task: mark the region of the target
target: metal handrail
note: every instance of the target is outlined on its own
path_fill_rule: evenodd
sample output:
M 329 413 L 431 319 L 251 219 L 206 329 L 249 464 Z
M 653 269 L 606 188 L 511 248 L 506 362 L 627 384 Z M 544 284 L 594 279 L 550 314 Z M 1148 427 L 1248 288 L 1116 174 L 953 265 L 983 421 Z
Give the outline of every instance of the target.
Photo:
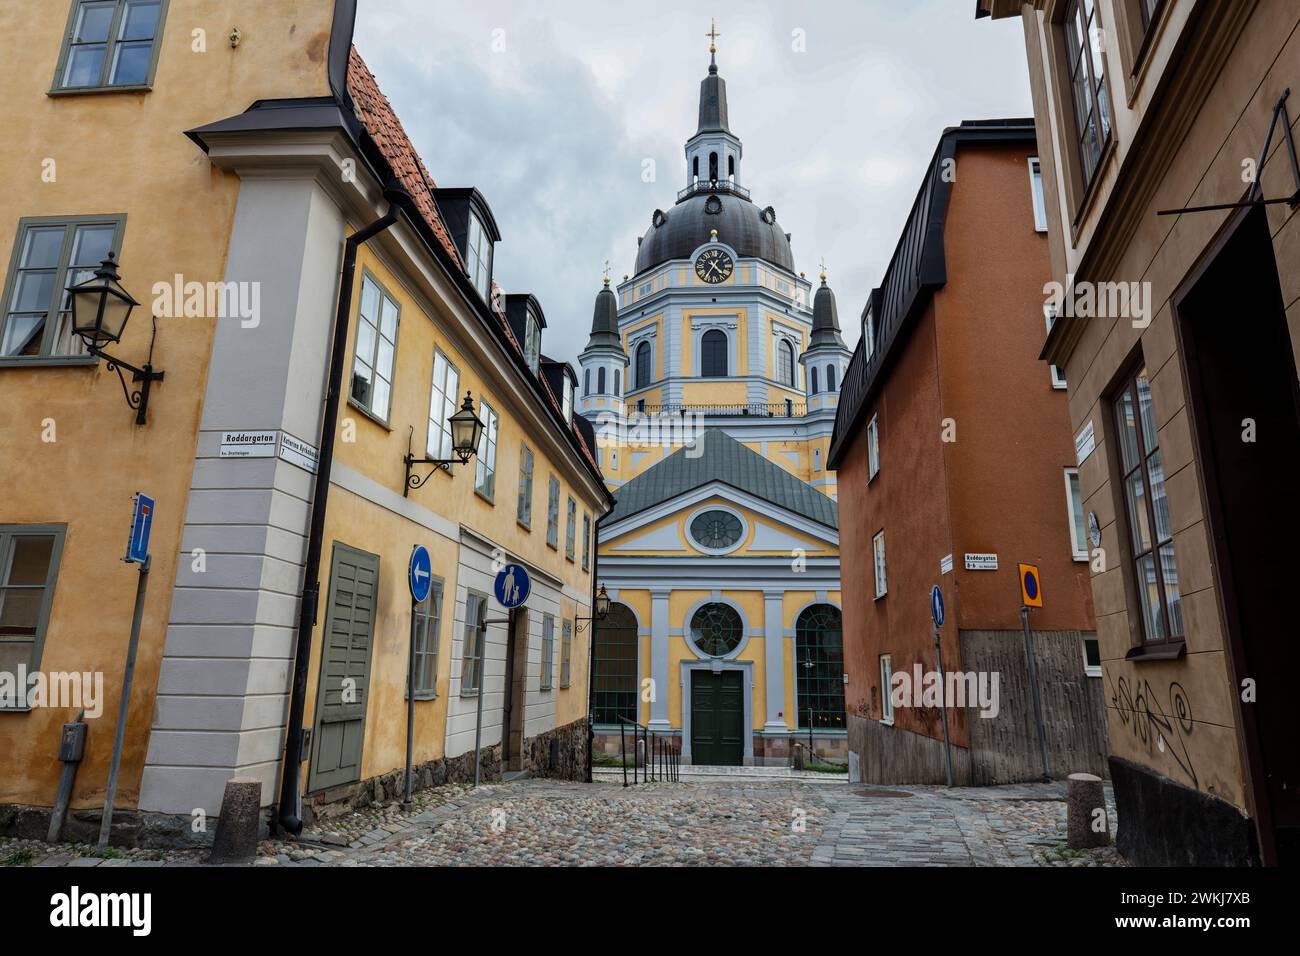
M 677 201 L 679 202 L 696 193 L 729 193 L 734 194 L 746 200 L 751 199 L 751 192 L 746 188 L 741 186 L 730 180 L 708 180 L 702 179 L 693 183 L 684 189 L 679 191 L 677 195 Z
M 710 417 L 803 417 L 807 411 L 806 403 L 791 402 L 783 403 L 713 404 L 667 404 L 647 405 L 637 411 L 650 414 L 699 414 Z
M 619 716 L 618 720 L 620 729 L 620 752 L 623 775 L 623 786 L 628 787 L 627 760 L 627 724 L 632 726 L 633 753 L 632 784 L 640 782 L 679 782 L 680 747 L 672 741 L 676 738 L 658 731 L 654 731 L 629 718 Z M 637 745 L 642 742 L 645 748 L 645 768 L 640 767 L 637 758 Z

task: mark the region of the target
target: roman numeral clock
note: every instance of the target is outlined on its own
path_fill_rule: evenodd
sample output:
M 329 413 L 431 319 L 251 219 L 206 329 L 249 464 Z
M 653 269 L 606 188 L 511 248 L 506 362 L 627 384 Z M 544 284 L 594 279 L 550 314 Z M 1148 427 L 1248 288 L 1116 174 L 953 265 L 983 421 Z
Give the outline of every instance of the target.
M 728 253 L 719 249 L 709 249 L 700 254 L 695 263 L 695 272 L 702 281 L 711 284 L 721 283 L 731 276 L 734 270 L 734 262 Z

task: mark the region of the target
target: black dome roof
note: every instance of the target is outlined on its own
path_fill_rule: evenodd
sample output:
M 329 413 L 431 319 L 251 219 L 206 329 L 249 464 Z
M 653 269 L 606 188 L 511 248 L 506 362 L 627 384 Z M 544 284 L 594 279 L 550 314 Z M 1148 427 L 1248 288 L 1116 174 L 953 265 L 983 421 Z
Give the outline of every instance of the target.
M 688 258 L 694 250 L 710 240 L 710 230 L 717 229 L 719 241 L 732 247 L 740 257 L 758 258 L 793 273 L 794 264 L 790 243 L 770 207 L 762 211 L 752 203 L 735 195 L 699 192 L 683 200 L 666 212 L 660 225 L 652 224 L 640 243 L 635 266 L 636 275 L 670 260 Z

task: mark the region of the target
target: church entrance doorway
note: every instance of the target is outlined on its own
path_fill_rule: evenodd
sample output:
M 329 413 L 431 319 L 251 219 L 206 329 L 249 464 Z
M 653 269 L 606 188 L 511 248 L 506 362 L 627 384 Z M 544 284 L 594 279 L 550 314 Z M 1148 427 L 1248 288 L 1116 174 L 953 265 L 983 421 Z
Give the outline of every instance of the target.
M 695 765 L 739 766 L 743 764 L 744 750 L 744 718 L 743 673 L 738 670 L 691 670 L 690 675 L 691 685 L 691 762 Z

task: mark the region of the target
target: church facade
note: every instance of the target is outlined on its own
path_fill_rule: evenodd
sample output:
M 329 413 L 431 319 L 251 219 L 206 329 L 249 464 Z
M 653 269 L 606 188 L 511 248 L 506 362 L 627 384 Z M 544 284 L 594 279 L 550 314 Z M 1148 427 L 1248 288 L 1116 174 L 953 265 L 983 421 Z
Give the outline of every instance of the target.
M 598 577 L 612 598 L 609 618 L 596 624 L 592 714 L 599 748 L 618 751 L 620 722 L 631 720 L 679 738 L 684 761 L 695 764 L 785 764 L 797 739 L 833 760 L 846 755 L 836 483 L 825 467 L 843 374 L 851 355 L 841 339 L 834 295 L 823 271 L 817 289 L 795 267 L 790 237 L 779 225 L 774 208 L 755 203 L 741 176 L 743 143 L 730 129 L 726 88 L 710 44 L 711 62 L 701 86 L 697 131 L 685 142 L 686 180 L 670 208 L 654 210 L 630 275 L 597 293 L 589 344 L 581 354 L 578 409 L 596 428 L 599 463 L 617 505 L 598 525 Z

